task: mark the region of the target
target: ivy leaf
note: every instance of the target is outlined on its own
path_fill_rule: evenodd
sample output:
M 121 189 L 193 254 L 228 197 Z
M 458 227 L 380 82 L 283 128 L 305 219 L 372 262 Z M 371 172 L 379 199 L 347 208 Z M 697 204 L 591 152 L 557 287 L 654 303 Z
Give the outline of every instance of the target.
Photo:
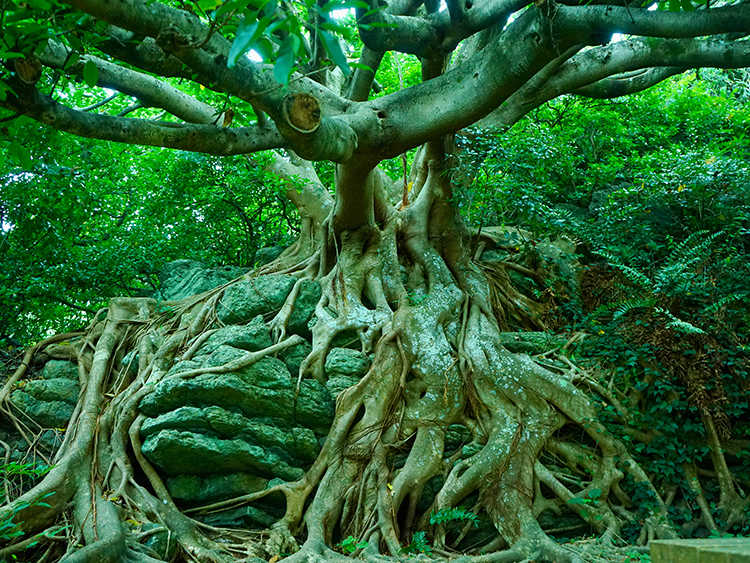
M 98 79 L 98 69 L 96 65 L 93 60 L 88 60 L 85 64 L 83 68 L 83 78 L 85 82 L 88 86 L 93 87 L 97 85 Z

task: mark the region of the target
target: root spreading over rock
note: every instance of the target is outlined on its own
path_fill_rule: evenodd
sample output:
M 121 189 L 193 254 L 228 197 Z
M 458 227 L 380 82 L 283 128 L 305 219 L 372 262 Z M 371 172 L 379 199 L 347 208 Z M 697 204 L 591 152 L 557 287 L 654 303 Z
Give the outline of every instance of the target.
M 441 162 L 428 150 L 415 172 L 411 201 L 391 206 L 382 179 L 374 170 L 363 177 L 372 202 L 369 221 L 354 229 L 341 229 L 329 197 L 314 183 L 289 193 L 304 219 L 301 239 L 268 266 L 207 292 L 181 301 L 158 304 L 152 299 L 113 299 L 82 335 L 63 335 L 30 351 L 77 363 L 80 392 L 51 470 L 38 484 L 2 508 L 0 518 L 26 534 L 0 549 L 0 560 L 24 551 L 40 562 L 65 558 L 66 562 L 238 561 L 286 557 L 289 563 L 342 560 L 352 553 L 374 562 L 409 554 L 483 563 L 530 560 L 571 561 L 593 559 L 596 551 L 617 544 L 623 525 L 639 521 L 642 541 L 677 535 L 668 513 L 676 491 L 657 489 L 622 441 L 600 422 L 592 395 L 615 406 L 626 427 L 629 414 L 612 393 L 570 362 L 568 369 L 551 368 L 524 354 L 511 353 L 502 345 L 505 326 L 542 327 L 540 306 L 514 290 L 502 265 L 476 262 L 477 247 L 449 204 L 451 187 Z M 168 481 L 184 473 L 212 475 L 211 457 L 190 459 L 190 446 L 211 450 L 210 439 L 223 439 L 229 498 L 206 506 L 186 505 L 175 492 L 180 487 L 208 487 L 205 481 Z M 748 502 L 729 472 L 720 440 L 707 417 L 708 438 L 726 526 L 742 520 Z M 221 526 L 209 517 L 272 500 L 284 508 L 264 529 Z M 579 522 L 572 528 L 597 534 L 597 541 L 576 549 L 556 543 L 540 523 L 546 514 Z M 685 463 L 690 490 L 709 529 L 718 529 L 700 486 L 707 473 Z M 335 371 L 332 349 L 340 362 L 358 362 L 365 373 L 358 378 Z M 186 448 L 184 463 L 195 467 L 171 467 L 161 452 Z M 29 356 L 1 392 L 3 404 L 31 361 Z M 189 421 L 207 432 L 196 436 L 179 426 Z M 293 464 L 283 444 L 292 444 L 303 466 Z M 310 324 L 300 313 L 303 301 L 313 314 Z M 272 374 L 290 367 L 295 371 L 282 378 Z M 328 391 L 337 385 L 335 409 Z M 340 172 L 341 191 L 349 176 Z M 264 522 L 261 510 L 253 522 Z

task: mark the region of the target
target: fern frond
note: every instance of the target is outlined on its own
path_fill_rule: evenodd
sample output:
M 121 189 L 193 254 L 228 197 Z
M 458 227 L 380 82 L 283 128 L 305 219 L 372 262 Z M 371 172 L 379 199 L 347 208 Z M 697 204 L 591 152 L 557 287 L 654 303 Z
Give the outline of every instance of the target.
M 750 294 L 750 293 L 737 293 L 728 295 L 703 310 L 702 313 L 708 315 L 714 314 L 731 303 L 737 301 L 747 298 Z
M 686 334 L 706 334 L 703 330 L 688 322 L 677 318 L 670 312 L 662 308 L 658 307 L 654 309 L 654 311 L 665 316 L 671 320 L 665 326 L 679 332 Z
M 453 508 L 443 508 L 436 512 L 433 511 L 430 516 L 429 524 L 440 524 L 453 521 L 461 521 L 468 520 L 478 526 L 478 516 L 475 514 L 461 507 L 457 507 Z
M 709 246 L 718 238 L 724 235 L 723 230 L 709 235 L 707 230 L 701 230 L 692 234 L 677 246 L 670 254 L 667 261 L 668 264 L 685 263 L 694 263 L 704 257 Z
M 620 305 L 615 311 L 613 315 L 613 320 L 617 320 L 635 309 L 647 309 L 653 307 L 656 303 L 656 299 L 641 299 L 639 300 L 634 300 L 628 301 Z
M 635 285 L 645 289 L 651 290 L 654 284 L 649 277 L 635 269 L 621 264 L 612 264 L 617 268 L 625 275 L 625 277 Z

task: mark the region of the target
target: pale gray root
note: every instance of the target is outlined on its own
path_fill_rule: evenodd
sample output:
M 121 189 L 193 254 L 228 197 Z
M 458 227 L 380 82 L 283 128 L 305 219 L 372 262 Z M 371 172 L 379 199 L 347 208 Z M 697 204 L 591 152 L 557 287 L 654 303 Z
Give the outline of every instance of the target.
M 301 480 L 199 509 L 183 512 L 174 502 L 160 476 L 141 453 L 139 401 L 161 381 L 178 359 L 189 359 L 205 341 L 216 319 L 215 306 L 227 285 L 157 313 L 151 300 L 113 300 L 106 320 L 93 328 L 79 346 L 78 360 L 84 392 L 57 466 L 25 499 L 55 491 L 54 508 L 32 507 L 22 513 L 25 529 L 32 532 L 52 523 L 72 499 L 77 529 L 84 547 L 69 556 L 75 561 L 118 560 L 148 561 L 150 556 L 123 522 L 128 518 L 165 527 L 190 561 L 228 562 L 249 551 L 264 558 L 290 552 L 289 563 L 339 560 L 331 547 L 347 536 L 368 541 L 360 556 L 374 563 L 400 557 L 416 531 L 427 531 L 436 555 L 446 556 L 468 532 L 466 526 L 457 539 L 443 526 L 429 523 L 432 512 L 459 507 L 488 515 L 499 536 L 474 551 L 496 551 L 471 558 L 478 563 L 545 559 L 573 563 L 583 556 L 556 544 L 537 523 L 544 511 L 575 513 L 601 535 L 599 545 L 610 545 L 638 509 L 620 486 L 627 474 L 654 498 L 642 528 L 642 540 L 676 535 L 666 516 L 674 491 L 661 495 L 621 442 L 599 422 L 594 404 L 573 380 L 596 392 L 597 387 L 575 372 L 550 371 L 526 356 L 508 353 L 499 343 L 498 309 L 519 311 L 518 318 L 533 326 L 538 310 L 520 314 L 527 307 L 506 282 L 472 262 L 473 243 L 449 202 L 452 188 L 444 164 L 444 146 L 436 141 L 423 147 L 414 168 L 414 189 L 394 205 L 381 178 L 370 178 L 365 185 L 374 206 L 361 214 L 374 222 L 339 232 L 330 216 L 333 206 L 315 205 L 314 182 L 295 192 L 299 205 L 309 205 L 308 228 L 297 243 L 261 272 L 290 272 L 298 281 L 271 325 L 276 343 L 224 367 L 180 373 L 173 377 L 230 372 L 302 341 L 296 336 L 286 337 L 286 328 L 303 280 L 316 280 L 323 288 L 312 331 L 312 351 L 303 363 L 300 375 L 326 382 L 325 359 L 333 343 L 349 335 L 364 353 L 374 353 L 372 367 L 359 383 L 339 394 L 333 424 L 317 459 Z M 280 491 L 285 496 L 286 513 L 263 540 L 200 524 L 186 514 L 229 509 Z M 738 500 L 717 436 L 708 429 L 724 507 Z M 462 425 L 468 432 L 468 450 L 447 451 L 446 434 L 451 425 Z M 132 350 L 138 350 L 138 375 L 114 367 Z M 697 470 L 687 467 L 694 492 L 701 498 Z M 432 481 L 434 497 L 423 498 Z M 77 480 L 63 479 L 69 471 L 79 476 Z M 340 169 L 339 178 L 352 178 Z

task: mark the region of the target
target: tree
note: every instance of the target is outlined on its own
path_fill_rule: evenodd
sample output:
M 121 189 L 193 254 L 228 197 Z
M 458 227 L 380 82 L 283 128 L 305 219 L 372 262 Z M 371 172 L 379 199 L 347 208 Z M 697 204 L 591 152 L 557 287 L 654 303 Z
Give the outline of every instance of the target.
M 642 538 L 675 536 L 665 498 L 618 437 L 601 422 L 594 403 L 568 379 L 500 346 L 499 335 L 512 315 L 521 326 L 541 326 L 536 304 L 515 291 L 500 269 L 483 270 L 473 262 L 483 239 L 464 225 L 454 206 L 454 134 L 475 123 L 508 127 L 531 110 L 565 93 L 608 98 L 639 91 L 692 67 L 750 67 L 750 4 L 712 5 L 670 1 L 668 7 L 616 3 L 514 2 L 424 1 L 313 3 L 238 0 L 174 5 L 136 0 L 36 0 L 4 10 L 3 108 L 75 135 L 221 155 L 277 150 L 267 168 L 287 180 L 287 195 L 302 217 L 300 238 L 275 261 L 255 273 L 291 273 L 298 283 L 272 322 L 275 344 L 247 362 L 300 342 L 286 330 L 301 281 L 317 280 L 323 289 L 313 330 L 313 347 L 299 375 L 325 381 L 324 360 L 337 334 L 355 332 L 365 352 L 374 352 L 373 367 L 361 382 L 342 395 L 323 451 L 303 479 L 273 488 L 286 496 L 287 513 L 273 528 L 266 546 L 270 555 L 293 551 L 304 524 L 304 543 L 292 561 L 335 559 L 329 545 L 337 527 L 367 541 L 370 558 L 379 550 L 398 557 L 402 543 L 431 520 L 416 508 L 429 480 L 446 471 L 445 480 L 431 506 L 435 512 L 452 509 L 478 491 L 477 507 L 488 514 L 502 539 L 487 548 L 501 549 L 476 560 L 511 561 L 532 558 L 568 561 L 575 557 L 552 541 L 537 522 L 538 514 L 562 501 L 611 542 L 634 515 L 633 502 L 619 485 L 625 480 L 635 484 L 643 501 Z M 84 544 L 67 561 L 151 560 L 132 549 L 113 498 L 127 497 L 127 511 L 166 525 L 190 558 L 201 561 L 232 561 L 232 553 L 181 512 L 139 450 L 137 402 L 163 377 L 176 356 L 188 354 L 209 328 L 223 288 L 164 310 L 145 298 L 111 300 L 104 322 L 95 322 L 69 349 L 78 360 L 86 386 L 58 461 L 41 483 L 0 512 L 28 533 L 42 530 L 70 504 Z M 742 520 L 748 503 L 732 482 L 713 420 L 703 416 L 721 495 L 719 507 L 728 526 Z M 375 73 L 387 51 L 418 56 L 422 82 L 375 98 Z M 78 89 L 66 77 L 135 97 L 139 102 L 114 115 L 68 106 Z M 462 423 L 481 446 L 475 454 L 450 466 L 443 459 L 446 428 Z M 354 9 L 362 50 L 358 65 L 350 64 L 335 32 L 345 30 L 331 14 L 335 8 Z M 138 376 L 120 388 L 108 375 L 123 346 L 142 351 Z M 551 450 L 563 463 L 584 468 L 589 477 L 575 484 L 563 482 L 539 457 Z M 377 165 L 416 148 L 412 167 L 395 183 Z M 306 160 L 336 162 L 333 196 Z M 35 164 L 18 144 L 10 155 L 28 168 Z M 589 460 L 569 436 L 587 435 Z M 395 470 L 391 461 L 395 451 L 408 453 L 403 466 Z M 444 546 L 444 530 L 436 528 L 435 547 Z M 145 111 L 143 119 L 125 117 L 132 111 Z

